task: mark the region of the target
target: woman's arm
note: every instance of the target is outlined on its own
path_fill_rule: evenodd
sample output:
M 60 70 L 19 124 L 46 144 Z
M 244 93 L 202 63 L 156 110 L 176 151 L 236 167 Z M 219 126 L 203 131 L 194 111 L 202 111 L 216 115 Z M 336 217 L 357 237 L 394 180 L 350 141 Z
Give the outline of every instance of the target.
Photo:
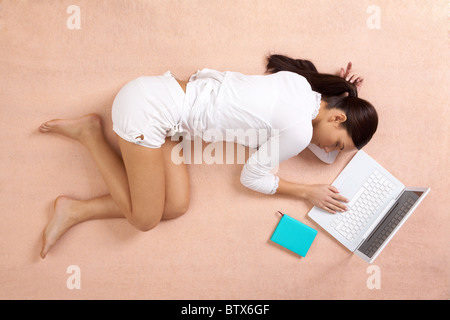
M 279 178 L 273 172 L 280 163 L 297 155 L 305 148 L 309 142 L 304 137 L 308 135 L 302 131 L 302 128 L 308 128 L 308 125 L 304 123 L 301 120 L 284 129 L 280 130 L 258 148 L 248 159 L 241 172 L 240 181 L 245 187 L 258 192 L 266 194 L 273 194 L 277 192 Z
M 347 210 L 347 207 L 341 202 L 348 202 L 348 199 L 340 195 L 338 190 L 334 186 L 326 185 L 310 185 L 294 183 L 281 179 L 279 179 L 278 187 L 275 194 L 285 194 L 309 201 L 314 205 L 333 214 L 337 211 L 343 212 Z
M 334 186 L 321 184 L 313 185 L 300 184 L 287 181 L 279 178 L 278 187 L 275 193 L 278 194 L 287 194 L 301 199 L 310 201 L 314 205 L 331 213 L 342 212 L 347 210 L 347 207 L 341 202 L 348 202 L 348 199 L 340 195 L 338 190 Z M 342 68 L 340 70 L 340 77 L 344 78 L 348 81 L 355 84 L 358 91 L 361 89 L 364 79 L 363 77 L 358 75 L 352 71 L 352 63 L 349 62 L 346 69 Z M 311 143 L 308 147 L 319 159 L 326 163 L 330 164 L 334 162 L 339 152 L 334 152 L 327 154 L 322 150 Z

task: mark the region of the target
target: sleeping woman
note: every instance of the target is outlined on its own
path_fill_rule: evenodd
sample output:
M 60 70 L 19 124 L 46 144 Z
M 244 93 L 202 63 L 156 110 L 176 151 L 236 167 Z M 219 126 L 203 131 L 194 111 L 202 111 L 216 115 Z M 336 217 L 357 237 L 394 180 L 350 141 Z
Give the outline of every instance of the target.
M 161 220 L 177 218 L 188 210 L 190 198 L 187 164 L 173 161 L 171 157 L 173 148 L 180 142 L 170 138 L 178 134 L 186 134 L 191 137 L 200 136 L 207 142 L 214 141 L 214 136 L 205 132 L 217 132 L 219 136 L 258 149 L 248 159 L 241 172 L 240 181 L 247 188 L 268 195 L 286 194 L 309 201 L 314 205 L 331 213 L 346 210 L 345 199 L 334 186 L 319 184 L 310 185 L 281 179 L 272 172 L 277 165 L 309 148 L 324 162 L 332 163 L 338 153 L 361 149 L 370 141 L 377 128 L 378 118 L 376 110 L 369 102 L 357 96 L 364 79 L 351 71 L 351 63 L 337 75 L 320 73 L 310 61 L 272 54 L 267 61 L 267 72 L 263 75 L 248 75 L 236 72 L 201 69 L 191 76 L 188 81 L 181 81 L 169 71 L 159 76 L 142 76 L 129 82 L 117 93 L 112 106 L 113 129 L 117 136 L 120 156 L 114 151 L 105 138 L 100 115 L 89 114 L 80 118 L 67 120 L 57 119 L 42 123 L 39 132 L 60 134 L 78 141 L 88 149 L 100 171 L 109 193 L 93 199 L 80 200 L 61 195 L 54 201 L 54 213 L 44 231 L 41 257 L 45 258 L 50 249 L 68 229 L 82 222 L 95 219 L 124 218 L 138 230 L 147 231 L 157 226 Z M 244 131 L 255 130 L 259 132 L 258 139 L 247 139 L 236 133 Z M 230 136 L 229 132 L 236 132 L 235 136 Z

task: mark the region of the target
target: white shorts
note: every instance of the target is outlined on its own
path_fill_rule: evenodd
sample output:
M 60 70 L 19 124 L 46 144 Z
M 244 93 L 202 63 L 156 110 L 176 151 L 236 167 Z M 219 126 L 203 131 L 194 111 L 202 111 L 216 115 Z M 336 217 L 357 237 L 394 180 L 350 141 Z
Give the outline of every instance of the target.
M 113 130 L 124 140 L 150 148 L 160 148 L 165 141 L 166 137 L 170 137 L 179 131 L 180 123 L 184 108 L 185 94 L 182 88 L 175 79 L 169 70 L 161 76 L 142 76 L 129 82 L 118 92 L 113 103 L 112 112 Z

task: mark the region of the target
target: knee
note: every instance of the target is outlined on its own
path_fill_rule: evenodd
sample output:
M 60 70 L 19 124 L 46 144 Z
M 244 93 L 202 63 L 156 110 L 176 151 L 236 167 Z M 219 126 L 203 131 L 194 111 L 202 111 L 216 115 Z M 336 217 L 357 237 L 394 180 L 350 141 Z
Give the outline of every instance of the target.
M 166 220 L 170 219 L 174 219 L 179 217 L 183 215 L 188 211 L 189 207 L 189 200 L 185 201 L 176 203 L 178 204 L 170 205 L 166 205 L 163 216 L 162 218 Z
M 157 216 L 153 214 L 147 213 L 147 215 L 134 215 L 134 218 L 131 219 L 131 224 L 140 231 L 145 232 L 147 232 L 153 229 L 158 225 L 161 220 L 161 215 Z
M 143 232 L 147 232 L 151 230 L 156 227 L 159 223 L 159 220 L 158 222 L 154 222 L 150 223 L 147 222 L 143 223 L 135 224 L 135 226 L 139 231 Z

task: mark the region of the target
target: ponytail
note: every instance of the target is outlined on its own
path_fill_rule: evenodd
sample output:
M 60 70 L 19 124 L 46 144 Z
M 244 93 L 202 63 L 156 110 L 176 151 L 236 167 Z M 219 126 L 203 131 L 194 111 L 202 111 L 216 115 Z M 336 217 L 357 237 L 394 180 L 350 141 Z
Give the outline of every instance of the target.
M 349 82 L 340 76 L 329 74 L 319 73 L 313 63 L 309 60 L 295 59 L 282 55 L 269 55 L 267 65 L 267 73 L 275 73 L 281 71 L 288 71 L 296 73 L 306 78 L 310 85 L 312 90 L 321 94 L 323 100 L 327 102 L 327 109 L 338 108 L 346 113 L 347 120 L 341 124 L 345 128 L 352 139 L 357 149 L 361 149 L 370 141 L 378 126 L 378 116 L 376 111 L 372 104 L 365 100 L 358 98 L 358 93 L 355 84 Z M 344 97 L 345 92 L 349 95 Z
M 269 73 L 275 73 L 281 71 L 288 71 L 296 73 L 303 76 L 310 83 L 312 90 L 326 96 L 334 96 L 341 95 L 347 92 L 350 97 L 358 97 L 357 89 L 355 84 L 348 82 L 342 77 L 330 74 L 319 73 L 313 63 L 309 60 L 295 59 L 282 55 L 276 55 L 268 56 L 267 71 Z

